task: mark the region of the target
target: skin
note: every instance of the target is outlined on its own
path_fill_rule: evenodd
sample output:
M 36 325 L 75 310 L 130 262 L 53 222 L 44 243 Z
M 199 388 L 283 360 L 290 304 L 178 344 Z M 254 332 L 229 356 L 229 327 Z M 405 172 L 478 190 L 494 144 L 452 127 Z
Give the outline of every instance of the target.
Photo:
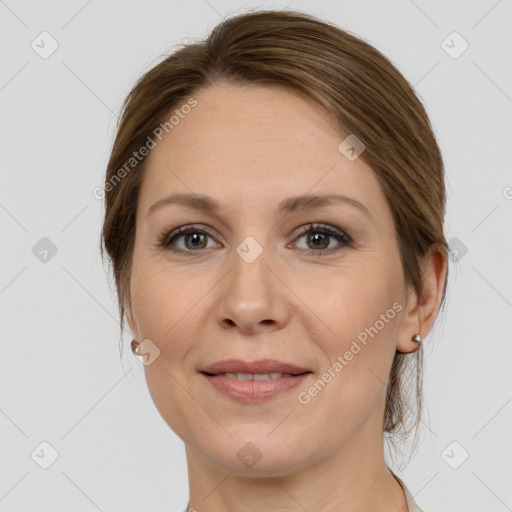
M 148 339 L 157 346 L 161 354 L 144 368 L 150 393 L 163 419 L 185 443 L 189 475 L 190 505 L 200 512 L 314 511 L 407 511 L 405 494 L 384 463 L 382 435 L 386 382 L 396 350 L 409 353 L 417 349 L 411 339 L 417 332 L 425 339 L 438 310 L 447 264 L 439 252 L 432 251 L 424 260 L 425 288 L 422 300 L 405 284 L 390 208 L 371 167 L 360 158 L 351 161 L 337 149 L 344 137 L 321 108 L 295 91 L 279 86 L 236 86 L 223 84 L 210 87 L 194 95 L 199 104 L 150 152 L 139 197 L 128 322 L 137 341 Z M 307 367 L 313 372 L 299 387 L 259 404 L 241 404 L 217 392 L 198 371 L 208 364 L 231 357 L 252 361 L 266 356 Z M 307 405 L 296 399 L 347 351 L 358 334 L 374 324 L 397 301 L 403 308 L 397 313 Z M 344 203 L 279 215 L 275 207 L 282 199 L 307 194 L 341 193 L 365 204 L 370 216 Z M 223 204 L 219 214 L 201 212 L 178 205 L 167 205 L 147 215 L 150 206 L 170 193 L 207 194 Z M 344 245 L 330 235 L 321 247 L 331 251 L 318 256 L 318 246 L 305 235 L 297 235 L 297 229 L 313 222 L 337 228 L 352 237 L 353 245 Z M 158 247 L 159 237 L 193 223 L 203 241 L 180 235 L 173 247 L 194 252 L 189 257 Z M 264 252 L 249 264 L 235 250 L 248 235 L 255 239 Z M 262 456 L 254 466 L 246 467 L 236 454 L 250 441 Z M 213 235 L 203 232 L 202 226 L 210 226 Z

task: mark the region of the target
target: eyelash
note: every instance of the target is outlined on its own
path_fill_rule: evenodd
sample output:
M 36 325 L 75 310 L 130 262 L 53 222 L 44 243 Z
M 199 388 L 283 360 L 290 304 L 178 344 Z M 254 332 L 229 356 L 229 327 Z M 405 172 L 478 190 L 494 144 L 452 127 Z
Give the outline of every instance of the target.
M 299 229 L 296 235 L 296 239 L 300 238 L 305 235 L 319 233 L 334 238 L 339 241 L 341 245 L 334 248 L 317 250 L 299 249 L 299 251 L 313 253 L 320 256 L 324 254 L 336 252 L 347 246 L 351 246 L 353 242 L 350 236 L 340 230 L 326 226 L 322 226 L 311 224 Z M 200 229 L 192 225 L 187 225 L 176 229 L 171 232 L 165 232 L 158 238 L 157 247 L 166 251 L 171 251 L 179 255 L 188 256 L 194 256 L 194 253 L 201 252 L 199 249 L 194 251 L 171 248 L 171 244 L 184 235 L 192 233 L 201 233 L 209 235 L 213 238 L 213 233 L 205 225 Z

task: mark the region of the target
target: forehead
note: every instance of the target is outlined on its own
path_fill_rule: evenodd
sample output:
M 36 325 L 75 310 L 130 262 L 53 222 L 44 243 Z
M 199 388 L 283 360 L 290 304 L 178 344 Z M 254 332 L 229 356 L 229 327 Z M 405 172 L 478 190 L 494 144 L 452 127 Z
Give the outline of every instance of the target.
M 161 154 L 171 151 L 176 162 L 185 156 L 188 162 L 192 157 L 196 160 L 208 160 L 211 153 L 220 154 L 225 161 L 257 159 L 288 159 L 293 156 L 292 152 L 297 155 L 309 155 L 316 158 L 340 139 L 341 135 L 327 113 L 308 98 L 294 90 L 283 86 L 242 86 L 225 85 L 207 88 L 194 96 L 198 105 L 185 115 L 157 147 L 152 152 L 152 157 L 158 158 Z M 202 149 L 195 154 L 186 154 L 187 150 Z
M 250 201 L 253 194 L 263 195 L 268 199 L 307 193 L 312 187 L 316 193 L 336 191 L 369 197 L 374 202 L 382 195 L 372 169 L 360 158 L 350 162 L 337 148 L 345 137 L 328 113 L 312 100 L 300 93 L 284 86 L 248 86 L 220 85 L 205 89 L 193 95 L 198 104 L 186 114 L 182 114 L 177 124 L 157 143 L 148 156 L 140 200 L 147 208 L 149 201 L 173 191 L 207 193 L 229 203 L 233 197 Z

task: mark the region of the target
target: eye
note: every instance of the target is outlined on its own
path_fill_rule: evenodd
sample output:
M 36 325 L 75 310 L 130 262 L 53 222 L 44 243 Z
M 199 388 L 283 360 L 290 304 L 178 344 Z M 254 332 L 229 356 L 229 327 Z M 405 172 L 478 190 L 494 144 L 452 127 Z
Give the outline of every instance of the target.
M 353 240 L 345 233 L 339 229 L 324 225 L 325 226 L 311 224 L 299 230 L 298 239 L 305 237 L 306 248 L 300 250 L 321 254 L 334 252 L 346 246 L 350 246 Z M 338 240 L 339 244 L 333 248 L 329 246 L 332 239 Z M 313 246 L 313 250 L 309 249 Z
M 183 226 L 169 233 L 165 233 L 158 241 L 158 246 L 167 250 L 175 252 L 181 255 L 192 255 L 191 253 L 196 252 L 201 249 L 209 248 L 207 245 L 207 237 L 212 236 L 209 229 L 205 226 L 200 229 L 192 225 L 187 226 Z M 181 238 L 185 246 L 184 248 L 177 248 L 172 246 Z
M 194 252 L 199 252 L 203 249 L 211 248 L 213 246 L 208 246 L 208 237 L 213 238 L 213 233 L 206 225 L 199 228 L 193 225 L 187 225 L 176 229 L 171 232 L 164 232 L 158 239 L 157 246 L 166 250 L 174 252 L 180 255 L 192 256 Z M 296 235 L 296 240 L 300 239 L 305 237 L 307 247 L 298 249 L 302 252 L 316 253 L 314 255 L 320 255 L 337 251 L 344 247 L 352 244 L 352 239 L 344 232 L 336 228 L 326 225 L 322 226 L 318 225 L 311 224 L 301 227 Z M 329 247 L 332 239 L 338 240 L 338 245 L 334 247 Z M 185 247 L 179 247 L 178 242 L 182 241 Z

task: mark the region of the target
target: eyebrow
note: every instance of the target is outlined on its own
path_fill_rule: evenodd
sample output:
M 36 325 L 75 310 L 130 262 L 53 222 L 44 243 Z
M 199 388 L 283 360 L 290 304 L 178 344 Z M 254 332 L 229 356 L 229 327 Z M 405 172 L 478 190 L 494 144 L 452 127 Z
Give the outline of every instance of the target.
M 278 204 L 278 212 L 283 214 L 286 213 L 292 213 L 299 210 L 311 208 L 317 208 L 337 204 L 345 204 L 357 209 L 371 218 L 371 213 L 367 207 L 355 199 L 341 194 L 327 194 L 325 195 L 306 195 L 287 198 Z M 155 211 L 165 206 L 176 204 L 208 213 L 218 213 L 221 209 L 221 204 L 216 200 L 206 195 L 194 194 L 172 194 L 159 200 L 149 207 L 146 217 Z

